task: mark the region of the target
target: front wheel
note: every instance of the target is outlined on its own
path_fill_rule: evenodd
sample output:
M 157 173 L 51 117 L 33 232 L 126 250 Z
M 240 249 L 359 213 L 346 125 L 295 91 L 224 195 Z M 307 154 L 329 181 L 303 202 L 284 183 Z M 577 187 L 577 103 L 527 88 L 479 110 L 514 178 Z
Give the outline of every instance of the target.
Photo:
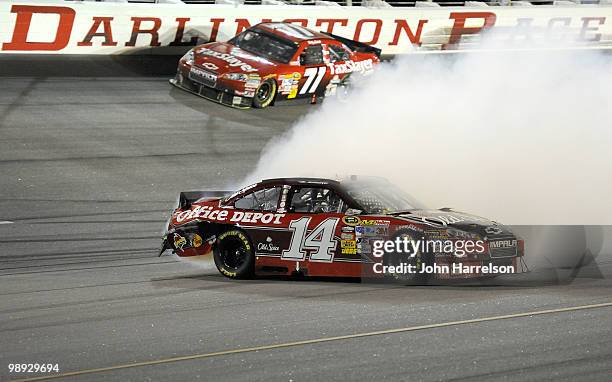
M 217 244 L 214 253 L 214 259 L 216 267 L 224 276 L 234 279 L 243 279 L 252 277 L 254 272 L 254 259 L 253 248 L 246 234 L 242 230 L 231 229 L 219 235 L 217 239 Z
M 385 254 L 383 258 L 383 265 L 389 266 L 393 266 L 395 270 L 400 270 L 393 273 L 388 273 L 384 276 L 389 280 L 396 283 L 407 285 L 426 285 L 430 276 L 422 271 L 426 261 L 429 256 L 418 251 L 415 253 L 403 253 L 392 251 Z M 418 240 L 407 231 L 399 231 L 393 238 L 393 242 L 398 238 L 413 241 Z
M 264 108 L 269 106 L 273 102 L 276 92 L 277 86 L 275 81 L 271 79 L 267 79 L 261 83 L 255 92 L 255 95 L 253 99 L 253 106 L 256 108 Z

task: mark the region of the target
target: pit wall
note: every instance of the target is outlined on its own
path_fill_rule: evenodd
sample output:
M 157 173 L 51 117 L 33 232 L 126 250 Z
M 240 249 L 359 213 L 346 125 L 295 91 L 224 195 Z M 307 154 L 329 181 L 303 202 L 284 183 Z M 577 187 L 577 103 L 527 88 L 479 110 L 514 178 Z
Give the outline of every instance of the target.
M 0 1 L 0 54 L 59 54 L 108 55 L 131 54 L 179 54 L 194 45 L 211 41 L 224 41 L 252 25 L 264 21 L 285 21 L 298 24 L 312 29 L 326 31 L 376 46 L 387 56 L 409 53 L 450 51 L 478 49 L 484 30 L 495 30 L 500 49 L 510 49 L 520 46 L 526 40 L 536 47 L 540 44 L 550 46 L 550 40 L 586 49 L 604 49 L 612 46 L 612 6 L 451 7 L 384 8 L 305 6 L 219 5 L 149 4 L 53 1 L 47 2 Z

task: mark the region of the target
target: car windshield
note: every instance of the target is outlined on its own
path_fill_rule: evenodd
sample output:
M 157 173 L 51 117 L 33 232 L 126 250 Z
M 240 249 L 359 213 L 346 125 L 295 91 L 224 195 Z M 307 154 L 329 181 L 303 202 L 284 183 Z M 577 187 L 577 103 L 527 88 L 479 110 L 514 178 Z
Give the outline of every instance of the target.
M 290 41 L 286 41 L 280 38 L 254 29 L 250 29 L 233 38 L 230 43 L 246 51 L 273 61 L 284 63 L 288 63 L 294 55 L 297 50 L 298 46 Z
M 421 203 L 394 185 L 386 181 L 380 180 L 365 182 L 353 181 L 344 182 L 343 185 L 347 193 L 365 209 L 364 213 L 377 214 L 388 214 L 403 211 L 426 208 Z

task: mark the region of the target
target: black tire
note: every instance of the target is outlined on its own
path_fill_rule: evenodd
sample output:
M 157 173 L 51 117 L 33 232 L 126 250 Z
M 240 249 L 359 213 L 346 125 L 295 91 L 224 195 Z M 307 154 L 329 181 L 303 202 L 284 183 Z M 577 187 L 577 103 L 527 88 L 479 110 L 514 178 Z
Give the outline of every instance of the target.
M 403 253 L 399 253 L 394 251 L 385 254 L 383 258 L 383 265 L 392 266 L 396 266 L 405 263 L 414 266 L 417 272 L 409 273 L 399 273 L 385 274 L 385 277 L 390 281 L 405 285 L 426 285 L 429 278 L 428 274 L 420 272 L 424 264 L 429 262 L 425 260 L 430 257 L 418 251 L 413 257 L 411 254 Z M 404 238 L 405 236 L 409 240 L 418 240 L 408 231 L 399 231 L 391 239 L 395 241 L 397 237 Z
M 220 273 L 229 278 L 236 279 L 252 278 L 254 271 L 254 265 L 255 261 L 254 257 L 253 248 L 248 237 L 243 231 L 236 229 L 231 229 L 220 234 L 217 238 L 217 243 L 214 250 L 214 258 L 215 264 Z
M 263 108 L 267 107 L 271 105 L 275 97 L 277 89 L 277 83 L 272 79 L 267 79 L 261 83 L 255 92 L 255 95 L 253 99 L 253 106 L 256 108 Z

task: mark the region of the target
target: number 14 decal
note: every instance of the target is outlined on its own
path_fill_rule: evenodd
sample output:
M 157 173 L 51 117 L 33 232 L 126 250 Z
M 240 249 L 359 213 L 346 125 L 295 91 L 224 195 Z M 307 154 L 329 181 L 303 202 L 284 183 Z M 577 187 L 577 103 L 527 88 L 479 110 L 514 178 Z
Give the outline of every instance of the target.
M 313 250 L 310 255 L 310 261 L 327 262 L 332 262 L 337 243 L 334 239 L 334 235 L 339 218 L 328 218 L 318 225 L 307 235 L 307 228 L 311 219 L 310 217 L 304 217 L 290 222 L 289 227 L 293 232 L 289 249 L 282 251 L 281 259 L 303 261 L 305 258 L 306 253 L 305 249 Z

